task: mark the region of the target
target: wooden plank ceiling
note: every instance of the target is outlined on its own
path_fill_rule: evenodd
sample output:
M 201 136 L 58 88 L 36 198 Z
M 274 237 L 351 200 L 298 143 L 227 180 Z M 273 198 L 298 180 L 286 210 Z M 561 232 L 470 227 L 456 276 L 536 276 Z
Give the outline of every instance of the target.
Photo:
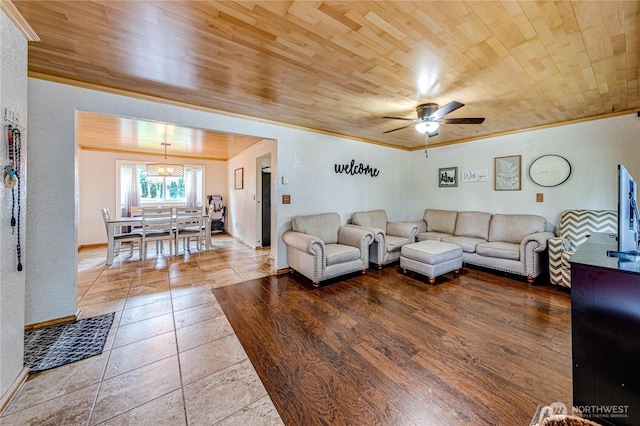
M 426 138 L 411 128 L 386 134 L 382 132 L 411 123 L 380 118 L 387 115 L 416 118 L 415 106 L 429 101 L 442 105 L 454 100 L 467 104 L 446 117 L 487 117 L 482 125 L 443 124 L 439 135 L 428 140 L 431 146 L 640 109 L 638 90 L 638 57 L 640 50 L 640 2 L 634 1 L 298 1 L 61 1 L 14 0 L 15 5 L 42 40 L 29 45 L 29 73 L 36 77 L 101 86 L 215 110 L 278 122 L 406 149 L 423 149 Z

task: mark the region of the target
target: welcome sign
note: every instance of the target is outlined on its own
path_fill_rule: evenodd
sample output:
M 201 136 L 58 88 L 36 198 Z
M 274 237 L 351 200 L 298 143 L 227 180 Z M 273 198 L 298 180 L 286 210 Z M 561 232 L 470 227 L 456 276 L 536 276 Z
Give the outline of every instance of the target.
M 362 163 L 356 164 L 354 158 L 350 163 L 346 164 L 335 164 L 334 169 L 337 174 L 343 173 L 351 175 L 355 175 L 362 174 L 369 175 L 372 177 L 377 177 L 379 174 L 379 170 L 368 165 L 363 165 Z

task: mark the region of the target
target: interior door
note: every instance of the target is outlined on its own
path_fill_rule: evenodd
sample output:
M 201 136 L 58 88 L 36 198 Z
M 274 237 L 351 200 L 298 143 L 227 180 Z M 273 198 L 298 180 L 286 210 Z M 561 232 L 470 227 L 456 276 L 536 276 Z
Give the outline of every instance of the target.
M 269 172 L 262 171 L 262 211 L 262 247 L 270 247 L 271 223 L 271 173 Z

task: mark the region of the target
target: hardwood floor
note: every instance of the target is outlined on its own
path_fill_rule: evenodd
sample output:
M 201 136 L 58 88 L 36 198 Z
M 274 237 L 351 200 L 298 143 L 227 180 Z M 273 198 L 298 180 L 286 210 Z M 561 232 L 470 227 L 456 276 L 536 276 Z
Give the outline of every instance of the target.
M 548 285 L 536 285 L 481 270 L 465 268 L 459 276 L 448 274 L 439 278 L 434 286 L 428 284 L 425 277 L 401 274 L 395 265 L 379 271 L 371 270 L 364 276 L 357 275 L 313 289 L 310 283 L 298 274 L 273 276 L 215 289 L 214 293 L 286 425 L 342 424 L 423 425 L 528 425 L 538 405 L 560 401 L 568 406 L 572 400 L 571 367 L 570 300 L 569 291 Z

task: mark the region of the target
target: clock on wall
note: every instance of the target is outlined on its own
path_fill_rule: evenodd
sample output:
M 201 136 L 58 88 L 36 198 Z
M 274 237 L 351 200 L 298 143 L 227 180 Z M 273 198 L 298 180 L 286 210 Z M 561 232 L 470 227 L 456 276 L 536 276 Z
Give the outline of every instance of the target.
M 545 187 L 551 187 L 560 185 L 569 179 L 572 171 L 572 167 L 568 160 L 561 156 L 557 155 L 543 155 L 532 162 L 529 168 L 529 176 L 535 184 Z

